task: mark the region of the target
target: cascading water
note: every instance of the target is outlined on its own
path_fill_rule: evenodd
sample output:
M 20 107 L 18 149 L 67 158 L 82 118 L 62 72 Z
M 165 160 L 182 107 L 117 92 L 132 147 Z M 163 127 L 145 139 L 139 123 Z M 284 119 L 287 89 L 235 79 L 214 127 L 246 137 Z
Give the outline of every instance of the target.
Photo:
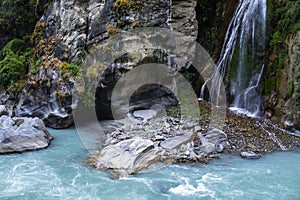
M 233 98 L 232 109 L 238 111 L 243 111 L 244 114 L 255 116 L 259 114 L 261 101 L 259 85 L 263 71 L 263 52 L 265 47 L 266 17 L 266 0 L 240 0 L 237 8 L 231 21 L 225 37 L 223 46 L 219 61 L 217 63 L 213 77 L 205 82 L 201 89 L 200 98 L 204 98 L 204 92 L 209 80 L 211 83 L 211 87 L 209 91 L 212 94 L 219 96 L 221 84 L 226 74 L 226 70 L 229 65 L 232 65 L 227 74 L 230 86 L 230 93 Z M 220 73 L 219 79 L 217 75 L 216 77 L 217 72 Z
M 241 108 L 247 111 L 252 115 L 259 115 L 261 102 L 260 89 L 259 85 L 262 75 L 264 66 L 262 61 L 263 59 L 263 52 L 265 49 L 266 18 L 266 0 L 252 0 L 249 4 L 247 11 L 243 17 L 243 22 L 241 26 L 241 32 L 239 40 L 239 49 L 237 63 L 232 63 L 232 66 L 237 64 L 237 70 L 235 70 L 236 73 L 230 78 L 231 82 L 231 93 L 234 98 L 233 107 L 237 108 Z

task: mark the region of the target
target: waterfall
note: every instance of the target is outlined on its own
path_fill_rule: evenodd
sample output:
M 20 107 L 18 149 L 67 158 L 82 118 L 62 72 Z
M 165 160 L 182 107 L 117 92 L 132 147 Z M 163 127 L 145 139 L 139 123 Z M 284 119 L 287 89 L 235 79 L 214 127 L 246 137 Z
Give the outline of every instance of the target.
M 167 18 L 167 22 L 166 22 L 168 26 L 171 30 L 173 30 L 172 21 L 172 0 L 170 0 L 169 3 L 169 8 L 167 12 L 168 17 Z
M 230 93 L 233 98 L 232 109 L 238 111 L 243 111 L 243 113 L 254 116 L 259 114 L 261 101 L 259 84 L 264 70 L 263 62 L 259 63 L 262 59 L 265 46 L 266 18 L 266 0 L 240 0 L 238 6 L 230 23 L 226 34 L 219 61 L 217 62 L 214 73 L 219 72 L 221 76 L 219 78 L 215 75 L 205 82 L 200 91 L 200 98 L 204 99 L 205 93 L 204 95 L 205 88 L 210 80 L 211 84 L 211 88 L 209 88 L 210 96 L 215 95 L 219 96 L 221 84 L 226 74 L 229 65 L 233 68 L 228 70 L 228 74 Z M 238 59 L 233 59 L 234 55 Z

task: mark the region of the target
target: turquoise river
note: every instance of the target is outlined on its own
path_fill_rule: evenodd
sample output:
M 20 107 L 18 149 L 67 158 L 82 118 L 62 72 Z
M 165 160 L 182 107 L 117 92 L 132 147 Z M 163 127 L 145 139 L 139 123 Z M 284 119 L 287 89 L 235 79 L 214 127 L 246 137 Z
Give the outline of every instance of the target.
M 23 199 L 73 199 L 130 200 L 134 199 L 141 200 L 162 200 L 167 199 L 174 200 L 185 199 L 243 199 L 272 199 L 293 200 L 300 199 L 300 151 L 294 152 L 280 152 L 267 155 L 258 160 L 244 160 L 238 157 L 228 156 L 223 156 L 222 159 L 216 160 L 207 165 L 197 165 L 191 166 L 186 164 L 161 166 L 147 170 L 139 174 L 118 180 L 111 178 L 108 173 L 95 170 L 85 165 L 84 160 L 88 155 L 78 136 L 75 128 L 63 130 L 49 130 L 54 138 L 48 149 L 20 154 L 0 155 L 0 199 Z

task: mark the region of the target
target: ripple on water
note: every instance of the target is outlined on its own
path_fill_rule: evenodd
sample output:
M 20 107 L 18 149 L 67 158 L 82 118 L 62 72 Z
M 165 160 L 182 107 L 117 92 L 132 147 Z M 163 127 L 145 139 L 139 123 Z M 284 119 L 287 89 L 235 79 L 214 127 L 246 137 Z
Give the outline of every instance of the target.
M 120 199 L 158 199 L 162 200 L 212 199 L 300 199 L 300 152 L 293 152 L 275 153 L 265 156 L 261 159 L 253 161 L 244 160 L 238 157 L 226 156 L 207 165 L 199 165 L 193 166 L 177 164 L 161 167 L 157 170 L 153 169 L 121 180 L 111 179 L 107 173 L 97 171 L 85 165 L 83 161 L 88 155 L 77 136 L 74 128 L 65 130 L 50 130 L 55 139 L 52 142 L 50 148 L 36 152 L 29 152 L 22 154 L 6 155 L 0 156 L 0 199 L 99 199 L 107 200 Z

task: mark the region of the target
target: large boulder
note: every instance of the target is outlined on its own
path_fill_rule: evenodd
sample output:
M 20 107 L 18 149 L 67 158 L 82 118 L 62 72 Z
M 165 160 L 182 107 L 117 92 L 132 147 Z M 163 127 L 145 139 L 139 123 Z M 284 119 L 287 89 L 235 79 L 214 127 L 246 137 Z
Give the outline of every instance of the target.
M 216 128 L 212 128 L 204 132 L 199 133 L 197 136 L 201 142 L 201 147 L 197 153 L 200 154 L 205 154 L 222 153 L 225 148 L 230 148 L 230 145 L 227 136 L 228 135 L 221 130 Z
M 42 120 L 37 118 L 31 118 L 17 117 L 11 118 L 5 115 L 0 117 L 0 154 L 13 153 L 18 153 L 26 151 L 36 150 L 46 148 L 50 143 L 51 137 Z
M 139 137 L 134 137 L 136 138 L 124 140 L 114 145 L 110 145 L 106 147 L 97 154 L 94 157 L 90 158 L 90 164 L 99 169 L 105 170 L 109 169 L 113 171 L 118 177 L 136 173 L 141 170 L 146 168 L 150 165 L 158 160 L 161 154 L 161 149 L 154 149 L 154 144 L 151 140 L 143 139 Z
M 195 137 L 195 132 L 187 132 L 187 133 L 181 136 L 176 136 L 165 140 L 160 143 L 160 146 L 165 149 L 169 149 L 170 150 L 180 148 L 182 144 L 187 144 L 192 141 Z

